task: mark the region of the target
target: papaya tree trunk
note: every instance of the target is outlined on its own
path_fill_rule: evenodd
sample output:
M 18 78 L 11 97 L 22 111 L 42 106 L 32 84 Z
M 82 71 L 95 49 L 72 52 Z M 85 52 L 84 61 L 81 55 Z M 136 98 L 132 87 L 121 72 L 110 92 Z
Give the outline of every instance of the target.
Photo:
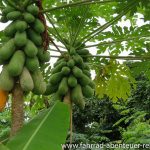
M 63 101 L 64 103 L 69 105 L 70 109 L 70 144 L 72 144 L 73 130 L 73 119 L 72 114 L 73 116 L 72 106 L 72 102 L 70 94 L 70 92 L 67 92 L 69 93 L 65 96 Z
M 23 95 L 23 91 L 19 83 L 16 83 L 16 84 L 13 90 L 12 95 L 12 116 L 11 129 L 10 136 L 14 136 L 20 128 L 22 128 L 24 120 L 24 104 Z

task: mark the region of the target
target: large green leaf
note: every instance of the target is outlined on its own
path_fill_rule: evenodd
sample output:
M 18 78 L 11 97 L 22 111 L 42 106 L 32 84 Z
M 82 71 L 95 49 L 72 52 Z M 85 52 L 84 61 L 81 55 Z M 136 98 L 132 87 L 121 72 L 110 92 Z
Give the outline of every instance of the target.
M 9 150 L 7 147 L 0 143 L 0 150 Z
M 53 107 L 53 108 L 47 110 L 36 117 L 23 127 L 21 131 L 13 138 L 7 143 L 7 145 L 10 149 L 11 150 L 62 150 L 61 145 L 65 143 L 66 138 L 69 126 L 69 120 L 70 122 L 69 115 L 70 117 L 69 108 L 67 105 L 60 102 L 57 102 Z

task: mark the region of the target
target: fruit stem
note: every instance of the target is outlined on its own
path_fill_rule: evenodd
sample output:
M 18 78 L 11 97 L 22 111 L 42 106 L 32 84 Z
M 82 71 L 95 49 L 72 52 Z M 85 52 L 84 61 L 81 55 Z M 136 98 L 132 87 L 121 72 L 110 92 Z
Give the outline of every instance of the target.
M 24 104 L 23 95 L 23 91 L 19 83 L 16 83 L 16 84 L 12 92 L 12 117 L 11 128 L 10 137 L 14 136 L 22 127 L 24 122 L 24 110 L 23 108 Z

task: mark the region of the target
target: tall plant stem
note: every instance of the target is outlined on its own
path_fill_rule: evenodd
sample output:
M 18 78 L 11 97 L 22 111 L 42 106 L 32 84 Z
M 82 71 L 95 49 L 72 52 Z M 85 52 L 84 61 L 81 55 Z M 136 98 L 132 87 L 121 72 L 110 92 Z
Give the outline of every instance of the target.
M 70 91 L 69 91 L 66 96 L 65 95 L 63 102 L 68 105 L 69 105 L 70 109 L 70 144 L 72 144 L 73 130 L 73 117 L 72 104 L 71 98 Z
M 15 135 L 22 127 L 24 122 L 24 105 L 23 94 L 23 90 L 21 88 L 20 84 L 18 83 L 17 82 L 13 90 L 12 95 L 12 115 L 11 130 L 10 135 L 11 137 Z

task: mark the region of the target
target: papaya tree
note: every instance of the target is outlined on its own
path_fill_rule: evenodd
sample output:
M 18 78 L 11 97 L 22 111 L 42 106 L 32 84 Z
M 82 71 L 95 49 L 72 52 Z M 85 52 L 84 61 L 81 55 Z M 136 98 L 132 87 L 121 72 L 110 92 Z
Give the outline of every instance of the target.
M 121 98 L 125 101 L 131 94 L 131 90 L 135 85 L 136 82 L 132 75 L 130 70 L 126 64 L 119 61 L 117 59 L 130 60 L 139 60 L 141 64 L 148 64 L 149 34 L 149 0 L 127 0 L 123 1 L 115 0 L 110 1 L 90 0 L 79 1 L 75 0 L 66 1 L 30 0 L 12 0 L 4 0 L 0 2 L 1 14 L 1 22 L 5 23 L 9 22 L 9 24 L 1 33 L 0 63 L 3 67 L 0 76 L 0 83 L 2 107 L 3 109 L 8 95 L 12 93 L 12 118 L 11 137 L 18 133 L 15 140 L 8 142 L 8 147 L 13 150 L 13 144 L 23 138 L 21 133 L 25 133 L 26 140 L 20 149 L 30 149 L 37 148 L 38 142 L 34 142 L 34 136 L 38 140 L 37 132 L 43 137 L 40 133 L 41 130 L 55 134 L 53 130 L 43 126 L 54 122 L 61 125 L 55 129 L 62 132 L 61 124 L 65 123 L 63 138 L 59 140 L 64 142 L 67 132 L 69 120 L 68 112 L 70 115 L 70 143 L 72 140 L 72 104 L 77 105 L 80 109 L 84 109 L 85 105 L 85 99 L 92 97 L 95 93 L 100 97 L 107 95 L 115 102 Z M 50 110 L 48 110 L 40 115 L 39 119 L 35 118 L 28 125 L 23 128 L 22 132 L 17 132 L 22 128 L 24 120 L 24 96 L 31 92 L 35 95 L 45 96 L 54 95 L 54 99 L 62 102 L 57 104 Z M 44 67 L 50 60 L 50 58 L 58 58 L 50 72 L 49 80 L 45 80 L 44 73 L 48 69 Z M 122 18 L 129 21 L 130 27 L 125 26 L 121 27 L 118 23 Z M 145 21 L 142 26 L 138 26 L 136 21 L 140 19 L 136 12 L 141 14 Z M 53 141 L 50 135 L 52 143 L 48 146 L 56 145 L 54 149 L 60 149 L 61 145 L 57 146 L 62 143 L 56 142 L 57 138 Z M 39 125 L 36 130 L 32 130 L 33 136 L 29 129 L 34 122 Z M 119 56 L 124 50 L 131 54 L 127 56 Z M 95 78 L 93 82 L 91 77 L 91 70 L 95 70 Z M 149 65 L 147 65 L 144 73 L 148 74 Z M 110 53 L 108 56 L 100 55 L 106 52 Z M 54 52 L 59 53 L 59 55 L 54 55 Z M 53 117 L 55 114 L 56 120 Z M 42 147 L 46 150 L 48 148 Z M 48 123 L 48 117 L 50 120 Z M 66 118 L 64 119 L 65 114 Z

